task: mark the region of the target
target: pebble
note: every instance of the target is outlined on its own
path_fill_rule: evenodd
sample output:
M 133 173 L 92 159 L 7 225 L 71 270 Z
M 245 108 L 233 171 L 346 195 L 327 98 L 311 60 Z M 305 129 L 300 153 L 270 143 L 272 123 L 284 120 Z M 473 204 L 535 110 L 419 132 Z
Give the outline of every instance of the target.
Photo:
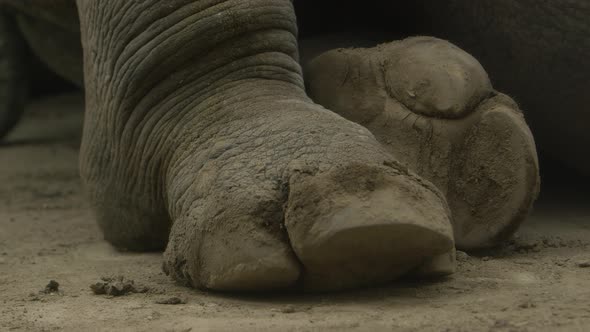
M 50 280 L 50 281 L 42 292 L 46 294 L 52 294 L 58 292 L 59 292 L 59 286 L 60 286 L 58 282 L 54 280 Z

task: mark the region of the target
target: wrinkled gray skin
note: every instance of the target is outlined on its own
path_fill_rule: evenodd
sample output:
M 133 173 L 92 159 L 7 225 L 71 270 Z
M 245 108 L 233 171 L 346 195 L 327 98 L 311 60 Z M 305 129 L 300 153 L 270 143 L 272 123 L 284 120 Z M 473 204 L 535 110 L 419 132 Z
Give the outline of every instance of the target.
M 436 187 L 405 169 L 381 147 L 368 130 L 317 106 L 306 95 L 298 59 L 296 20 L 290 0 L 221 1 L 217 0 L 124 1 L 112 0 L 77 0 L 77 8 L 70 0 L 5 1 L 22 13 L 17 22 L 35 52 L 59 74 L 80 84 L 80 48 L 73 40 L 82 40 L 87 111 L 81 153 L 81 174 L 106 239 L 118 247 L 135 250 L 166 249 L 164 269 L 176 279 L 196 287 L 224 290 L 254 290 L 292 287 L 298 283 L 311 290 L 339 289 L 391 280 L 433 256 L 444 254 L 453 248 L 447 204 Z M 482 58 L 499 84 L 531 107 L 530 117 L 543 138 L 553 134 L 564 138 L 542 141 L 555 155 L 584 171 L 590 169 L 588 157 L 573 146 L 590 144 L 590 136 L 581 130 L 587 119 L 588 63 L 582 62 L 589 49 L 587 16 L 590 4 L 568 1 L 568 11 L 559 10 L 561 1 L 532 2 L 523 10 L 511 1 L 466 1 L 427 2 L 425 15 L 432 9 L 438 18 L 461 17 L 434 23 L 435 28 Z M 476 34 L 473 41 L 455 27 L 454 23 Z M 556 83 L 575 82 L 571 89 L 556 87 Z M 397 261 L 392 266 L 381 263 L 393 256 Z M 57 31 L 61 37 L 38 37 Z M 344 220 L 355 227 L 341 229 Z M 367 225 L 366 220 L 376 220 L 381 224 Z M 540 90 L 530 89 L 531 80 Z M 54 42 L 63 52 L 55 52 Z M 529 30 L 538 26 L 541 32 Z
M 541 152 L 559 160 L 585 174 L 590 175 L 590 156 L 578 148 L 590 144 L 590 131 L 586 129 L 590 120 L 590 96 L 587 92 L 590 86 L 590 62 L 586 58 L 590 51 L 590 2 L 578 0 L 515 1 L 507 0 L 486 0 L 474 2 L 467 0 L 449 0 L 445 1 L 419 0 L 407 15 L 419 16 L 422 24 L 417 30 L 427 34 L 448 39 L 475 56 L 484 65 L 497 89 L 512 95 L 525 111 Z M 32 47 L 50 68 L 76 84 L 82 86 L 82 60 L 79 39 L 79 21 L 73 0 L 25 0 L 21 1 L 3 0 L 24 15 L 19 15 L 19 25 Z M 393 1 L 389 4 L 381 4 L 378 10 L 396 10 L 399 6 Z M 370 39 L 384 41 L 389 32 L 380 31 L 379 37 Z

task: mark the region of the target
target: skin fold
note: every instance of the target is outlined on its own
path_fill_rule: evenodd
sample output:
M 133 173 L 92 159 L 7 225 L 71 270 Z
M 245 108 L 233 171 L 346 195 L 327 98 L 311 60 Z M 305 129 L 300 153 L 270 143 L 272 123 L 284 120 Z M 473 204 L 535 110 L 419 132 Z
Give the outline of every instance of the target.
M 525 61 L 488 56 L 490 50 L 479 52 L 491 69 L 491 79 L 475 59 L 452 44 L 436 39 L 413 39 L 389 43 L 375 49 L 308 53 L 300 65 L 297 21 L 291 0 L 202 0 L 140 1 L 90 0 L 42 2 L 33 0 L 22 2 L 5 1 L 15 13 L 24 37 L 45 63 L 68 80 L 81 85 L 83 67 L 86 110 L 79 170 L 106 240 L 122 250 L 164 250 L 164 270 L 175 279 L 193 287 L 226 291 L 255 291 L 294 288 L 316 291 L 338 290 L 388 282 L 408 273 L 430 276 L 454 272 L 454 247 L 478 248 L 496 245 L 510 236 L 527 215 L 539 189 L 538 165 L 534 141 L 517 104 L 492 88 L 498 74 L 498 86 L 531 96 L 531 89 L 522 89 L 526 75 L 512 81 L 504 74 Z M 436 9 L 452 14 L 469 12 L 467 23 L 489 39 L 512 20 L 479 28 L 478 12 L 459 1 L 450 1 L 444 5 L 431 5 L 433 11 L 414 10 L 427 18 Z M 462 46 L 473 45 L 460 38 L 459 27 L 434 20 L 425 28 L 439 31 Z M 552 104 L 523 98 L 537 124 Z M 489 13 L 504 12 L 487 1 Z M 63 52 L 48 52 L 52 45 L 59 45 Z M 569 109 L 580 109 L 571 95 Z M 587 77 L 580 74 L 574 80 L 582 85 Z M 518 36 L 502 43 L 516 44 Z M 59 32 L 59 37 L 39 38 Z

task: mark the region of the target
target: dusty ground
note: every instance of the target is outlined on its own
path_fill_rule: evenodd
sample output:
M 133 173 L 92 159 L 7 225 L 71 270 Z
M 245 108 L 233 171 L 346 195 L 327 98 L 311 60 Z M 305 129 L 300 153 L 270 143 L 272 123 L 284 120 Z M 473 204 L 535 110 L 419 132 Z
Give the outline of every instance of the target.
M 437 282 L 404 282 L 384 288 L 329 295 L 295 295 L 237 296 L 214 294 L 187 289 L 176 285 L 160 271 L 161 258 L 159 253 L 142 254 L 117 252 L 103 241 L 82 193 L 77 173 L 77 158 L 82 116 L 81 97 L 76 95 L 53 98 L 32 105 L 26 119 L 0 147 L 0 330 L 103 330 L 176 331 L 227 330 L 335 330 L 475 331 L 590 331 L 590 266 L 590 227 L 589 193 L 567 194 L 584 186 L 577 181 L 548 189 L 532 216 L 514 241 L 505 248 L 478 254 L 461 255 L 457 275 Z M 147 288 L 148 292 L 116 297 L 94 295 L 88 287 L 102 276 L 122 275 Z M 59 282 L 59 293 L 40 293 L 51 279 Z M 168 305 L 155 302 L 178 296 L 186 304 Z

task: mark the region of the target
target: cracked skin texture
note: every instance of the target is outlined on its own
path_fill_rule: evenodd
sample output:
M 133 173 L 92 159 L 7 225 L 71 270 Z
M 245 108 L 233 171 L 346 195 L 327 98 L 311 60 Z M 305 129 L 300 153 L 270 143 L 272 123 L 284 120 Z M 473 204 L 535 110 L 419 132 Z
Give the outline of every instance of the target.
M 471 1 L 467 0 L 419 0 L 403 7 L 407 16 L 417 15 L 416 21 L 419 26 L 410 27 L 415 31 L 448 39 L 475 56 L 490 74 L 496 88 L 513 96 L 526 113 L 542 152 L 570 165 L 585 174 L 589 174 L 590 162 L 586 153 L 580 153 L 578 146 L 590 144 L 590 138 L 587 130 L 589 97 L 586 92 L 590 82 L 590 63 L 584 59 L 590 51 L 590 25 L 587 18 L 590 14 L 590 3 L 580 0 L 525 0 L 521 1 L 501 0 Z M 22 20 L 29 30 L 42 29 L 36 33 L 40 38 L 31 31 L 29 43 L 42 51 L 43 45 L 35 41 L 45 41 L 69 32 L 72 40 L 79 40 L 79 22 L 73 0 L 1 0 L 0 4 L 6 4 L 28 17 L 46 22 L 35 26 L 28 20 Z M 82 61 L 76 61 L 75 66 L 65 65 L 62 56 L 50 58 L 51 52 L 37 52 L 49 66 L 65 77 L 78 84 L 83 81 L 80 69 Z M 66 59 L 82 59 L 79 45 L 63 42 L 58 39 L 51 42 L 60 42 L 61 55 L 67 54 Z M 375 8 L 384 11 L 394 11 L 400 8 L 398 1 L 375 1 Z

